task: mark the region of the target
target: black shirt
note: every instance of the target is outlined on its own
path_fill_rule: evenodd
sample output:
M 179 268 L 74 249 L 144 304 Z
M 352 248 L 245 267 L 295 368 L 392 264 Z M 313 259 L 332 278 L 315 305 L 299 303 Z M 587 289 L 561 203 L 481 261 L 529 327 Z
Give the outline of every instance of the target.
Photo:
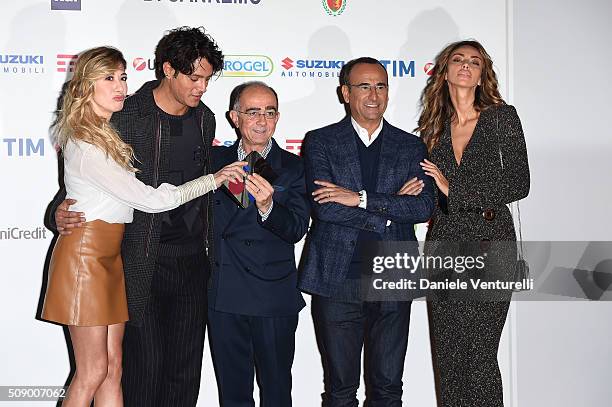
M 162 112 L 162 120 L 168 120 L 170 127 L 170 146 L 168 174 L 168 182 L 177 186 L 194 179 L 204 174 L 204 166 L 206 157 L 204 144 L 200 128 L 192 108 L 187 113 L 181 116 L 175 116 Z M 182 245 L 196 243 L 203 240 L 204 225 L 200 211 L 204 200 L 200 197 L 162 214 L 162 226 L 160 240 L 160 244 Z

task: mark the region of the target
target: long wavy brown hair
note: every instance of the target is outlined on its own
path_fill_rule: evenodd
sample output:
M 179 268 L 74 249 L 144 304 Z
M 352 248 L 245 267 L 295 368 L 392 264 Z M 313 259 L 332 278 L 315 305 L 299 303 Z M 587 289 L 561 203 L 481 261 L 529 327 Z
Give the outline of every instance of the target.
M 118 69 L 126 67 L 126 62 L 121 52 L 113 47 L 97 47 L 81 53 L 75 65 L 74 75 L 65 90 L 62 103 L 55 126 L 58 143 L 63 150 L 69 140 L 81 140 L 94 145 L 100 148 L 121 166 L 130 171 L 135 171 L 133 166 L 134 154 L 132 147 L 125 143 L 109 122 L 95 113 L 92 104 L 95 82 L 100 79 L 112 74 Z
M 454 121 L 457 117 L 457 113 L 451 101 L 448 85 L 445 78 L 448 70 L 448 63 L 455 50 L 463 46 L 469 46 L 478 50 L 483 59 L 483 65 L 481 71 L 481 83 L 475 90 L 474 108 L 480 112 L 491 106 L 505 103 L 498 90 L 498 81 L 493 68 L 492 59 L 481 44 L 474 40 L 464 40 L 448 44 L 436 57 L 433 73 L 429 78 L 420 98 L 421 114 L 418 121 L 418 126 L 415 130 L 420 134 L 430 152 L 438 142 L 443 132 L 447 120 Z

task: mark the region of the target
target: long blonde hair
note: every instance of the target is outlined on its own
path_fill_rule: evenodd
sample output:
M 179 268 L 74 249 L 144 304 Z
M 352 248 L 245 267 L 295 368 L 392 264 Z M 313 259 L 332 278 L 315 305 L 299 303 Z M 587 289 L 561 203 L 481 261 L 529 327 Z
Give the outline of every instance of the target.
M 63 150 L 69 140 L 81 140 L 94 145 L 100 148 L 121 166 L 130 171 L 135 171 L 133 166 L 134 154 L 132 147 L 124 142 L 109 122 L 95 113 L 92 104 L 94 93 L 94 87 L 96 80 L 111 75 L 120 67 L 126 68 L 126 62 L 121 52 L 113 47 L 98 47 L 86 51 L 80 54 L 75 66 L 74 75 L 65 90 L 62 103 L 55 126 L 58 143 Z
M 463 46 L 469 46 L 478 50 L 484 60 L 481 73 L 481 85 L 476 88 L 474 107 L 477 111 L 482 111 L 493 105 L 505 104 L 499 92 L 497 78 L 493 68 L 492 59 L 481 44 L 474 40 L 465 40 L 452 43 L 445 47 L 436 58 L 433 73 L 429 78 L 420 98 L 421 114 L 418 121 L 418 127 L 414 130 L 419 132 L 429 151 L 437 144 L 443 132 L 446 120 L 456 120 L 456 112 L 451 100 L 448 85 L 445 78 L 448 68 L 448 63 L 455 50 Z

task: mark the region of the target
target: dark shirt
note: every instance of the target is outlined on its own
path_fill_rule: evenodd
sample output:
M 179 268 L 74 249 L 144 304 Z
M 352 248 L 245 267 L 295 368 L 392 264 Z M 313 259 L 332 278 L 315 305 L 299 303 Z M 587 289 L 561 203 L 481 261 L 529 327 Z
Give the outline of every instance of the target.
M 204 174 L 205 153 L 202 135 L 192 108 L 185 115 L 175 116 L 162 112 L 162 120 L 168 120 L 170 127 L 170 145 L 168 177 L 168 182 L 177 186 L 194 179 Z M 200 211 L 202 203 L 202 198 L 197 198 L 169 211 L 162 214 L 162 226 L 160 240 L 160 244 L 173 245 L 197 244 L 203 240 L 204 223 Z
M 366 147 L 360 138 L 355 134 L 356 140 L 361 172 L 363 189 L 367 192 L 375 192 L 377 185 L 378 167 L 380 159 L 380 154 L 382 142 L 382 133 L 377 137 L 373 143 Z M 358 236 L 348 273 L 346 278 L 355 279 L 360 277 L 361 268 L 365 252 L 364 248 L 369 242 L 382 240 L 380 234 L 372 231 L 361 230 Z

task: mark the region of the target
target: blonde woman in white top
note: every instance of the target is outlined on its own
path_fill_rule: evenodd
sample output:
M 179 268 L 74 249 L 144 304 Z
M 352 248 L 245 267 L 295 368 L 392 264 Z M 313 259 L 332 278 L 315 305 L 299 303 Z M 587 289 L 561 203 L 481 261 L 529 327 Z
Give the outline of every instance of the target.
M 230 178 L 237 179 L 244 175 L 243 162 L 233 163 L 216 174 L 208 174 L 179 186 L 163 184 L 156 188 L 144 184 L 135 177 L 133 149 L 123 141 L 109 123 L 112 114 L 122 109 L 127 90 L 126 62 L 120 51 L 109 47 L 99 47 L 87 51 L 80 55 L 75 67 L 75 73 L 66 90 L 57 125 L 58 141 L 63 150 L 65 170 L 64 179 L 68 198 L 77 199 L 75 210 L 87 213 L 89 221 L 69 235 L 60 236 L 54 248 L 50 264 L 48 282 L 42 314 L 43 319 L 68 326 L 76 362 L 76 371 L 62 406 L 89 406 L 94 397 L 97 404 L 107 406 L 122 406 L 121 375 L 121 347 L 125 323 L 128 319 L 127 305 L 120 249 L 123 236 L 124 223 L 132 222 L 133 208 L 146 212 L 160 212 L 173 209 L 186 202 L 215 190 L 218 185 Z

